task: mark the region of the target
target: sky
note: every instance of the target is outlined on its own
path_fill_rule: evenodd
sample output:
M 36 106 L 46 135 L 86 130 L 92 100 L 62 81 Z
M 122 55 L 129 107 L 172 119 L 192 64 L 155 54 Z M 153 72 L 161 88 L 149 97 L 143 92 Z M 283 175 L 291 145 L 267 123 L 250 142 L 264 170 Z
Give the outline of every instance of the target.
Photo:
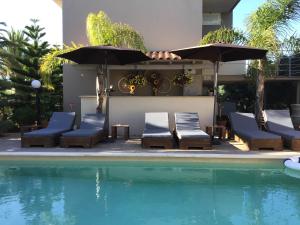
M 41 26 L 45 27 L 46 34 L 46 40 L 52 44 L 62 44 L 62 17 L 61 8 L 52 0 L 0 0 L 1 11 L 0 16 L 0 22 L 7 22 L 8 27 L 12 27 L 16 29 L 22 29 L 26 25 L 30 24 L 30 18 L 39 19 Z M 260 5 L 267 0 L 241 0 L 237 6 L 234 11 L 233 22 L 233 26 L 242 30 L 245 30 L 245 21 L 248 15 L 252 12 L 256 10 L 259 5 Z M 295 30 L 300 30 L 300 22 L 294 25 Z

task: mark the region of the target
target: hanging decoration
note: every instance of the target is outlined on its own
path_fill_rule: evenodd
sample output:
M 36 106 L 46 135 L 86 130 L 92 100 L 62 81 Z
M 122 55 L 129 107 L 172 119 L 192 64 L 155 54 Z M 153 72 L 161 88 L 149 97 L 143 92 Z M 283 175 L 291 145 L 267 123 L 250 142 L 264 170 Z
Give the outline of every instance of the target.
M 192 76 L 190 75 L 188 71 L 184 70 L 182 72 L 174 76 L 173 83 L 176 86 L 184 87 L 182 86 L 186 85 L 191 84 L 193 80 Z
M 159 74 L 155 72 L 156 73 L 151 73 L 150 76 L 149 75 L 147 79 L 152 89 L 152 94 L 155 96 L 157 96 L 162 83 L 162 79 L 160 75 L 161 74 Z

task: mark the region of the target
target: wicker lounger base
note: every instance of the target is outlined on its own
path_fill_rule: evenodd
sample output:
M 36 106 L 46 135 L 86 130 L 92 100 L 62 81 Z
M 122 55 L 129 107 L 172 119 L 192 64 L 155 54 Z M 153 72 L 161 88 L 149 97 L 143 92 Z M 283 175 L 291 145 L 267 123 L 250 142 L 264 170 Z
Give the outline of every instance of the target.
M 21 137 L 21 147 L 27 147 L 38 146 L 49 147 L 53 147 L 57 145 L 58 145 L 59 139 L 59 137 L 51 137 L 47 136 L 43 137 L 23 137 L 25 136 Z
M 173 139 L 165 138 L 142 138 L 142 147 L 145 148 L 158 147 L 162 147 L 166 149 L 170 149 L 173 148 Z
M 182 149 L 188 149 L 195 148 L 211 150 L 212 149 L 211 140 L 209 139 L 184 139 L 180 140 L 180 139 L 178 140 L 179 144 L 179 148 Z
M 298 151 L 300 151 L 300 139 L 296 139 L 288 140 L 284 139 L 284 145 L 288 147 L 289 148 L 291 148 L 291 150 Z
M 102 140 L 105 139 L 105 136 L 100 134 L 101 135 L 97 135 L 85 137 L 67 137 L 62 136 L 60 140 L 60 147 L 65 148 L 71 147 L 74 146 L 80 146 L 86 148 L 90 148 Z
M 283 143 L 281 139 L 275 140 L 277 139 L 253 139 L 249 140 L 241 137 L 237 135 L 235 135 L 235 140 L 239 141 L 242 140 L 248 146 L 249 150 L 264 150 L 262 149 L 269 150 L 274 150 L 279 151 L 283 150 Z

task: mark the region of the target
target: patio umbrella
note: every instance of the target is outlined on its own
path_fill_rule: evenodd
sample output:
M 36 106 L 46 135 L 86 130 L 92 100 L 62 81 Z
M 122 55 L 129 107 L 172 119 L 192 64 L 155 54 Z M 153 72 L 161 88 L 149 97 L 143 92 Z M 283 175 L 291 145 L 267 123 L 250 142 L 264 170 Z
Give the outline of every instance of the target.
M 150 60 L 152 59 L 150 58 L 140 51 L 138 50 L 126 48 L 120 48 L 108 45 L 102 46 L 91 46 L 83 47 L 57 56 L 63 58 L 64 58 L 75 62 L 79 64 L 87 64 L 118 65 L 122 65 L 140 62 Z
M 214 95 L 213 130 L 213 138 L 214 136 L 214 129 L 216 121 L 216 117 L 215 113 L 217 101 L 218 89 L 217 91 L 218 80 L 219 66 L 219 62 L 225 62 L 242 60 L 255 59 L 261 59 L 266 56 L 267 50 L 263 49 L 249 47 L 230 44 L 216 43 L 211 44 L 193 47 L 175 50 L 171 51 L 173 53 L 180 56 L 183 59 L 195 59 L 206 60 L 211 61 L 214 65 Z
M 57 56 L 63 58 L 64 58 L 75 62 L 79 64 L 91 64 L 104 65 L 105 67 L 104 69 L 105 71 L 107 77 L 108 75 L 107 65 L 122 65 L 140 62 L 143 61 L 152 60 L 151 58 L 145 55 L 145 54 L 138 50 L 126 48 L 121 48 L 108 45 L 101 46 L 92 46 L 82 47 L 72 51 Z M 99 94 L 98 92 L 99 100 L 101 101 L 100 96 L 104 93 L 103 88 L 103 81 L 100 81 L 100 77 L 98 75 L 99 87 Z M 101 106 L 100 101 L 99 103 L 98 107 L 102 107 Z M 98 108 L 99 112 L 101 109 Z

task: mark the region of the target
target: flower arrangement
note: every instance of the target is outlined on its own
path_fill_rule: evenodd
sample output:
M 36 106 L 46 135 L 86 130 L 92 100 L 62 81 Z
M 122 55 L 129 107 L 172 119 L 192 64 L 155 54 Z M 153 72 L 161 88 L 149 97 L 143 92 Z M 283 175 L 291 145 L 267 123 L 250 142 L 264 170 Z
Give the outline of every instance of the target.
M 174 76 L 173 83 L 176 87 L 177 86 L 183 87 L 184 85 L 191 84 L 193 80 L 191 75 L 188 73 L 184 71 L 183 73 L 178 74 Z
M 145 86 L 147 81 L 144 75 L 145 74 L 129 74 L 127 75 L 126 86 L 128 87 L 129 91 L 129 92 L 132 96 L 135 92 L 136 88 Z
M 130 85 L 134 85 L 136 87 L 141 87 L 145 86 L 147 81 L 144 75 L 142 74 L 130 74 L 128 75 L 127 76 L 127 84 Z
M 162 78 L 161 80 L 160 74 L 156 73 L 152 73 L 149 77 L 148 75 L 148 79 L 147 79 L 149 84 L 151 85 L 153 94 L 155 97 L 158 93 L 158 91 L 162 83 Z

